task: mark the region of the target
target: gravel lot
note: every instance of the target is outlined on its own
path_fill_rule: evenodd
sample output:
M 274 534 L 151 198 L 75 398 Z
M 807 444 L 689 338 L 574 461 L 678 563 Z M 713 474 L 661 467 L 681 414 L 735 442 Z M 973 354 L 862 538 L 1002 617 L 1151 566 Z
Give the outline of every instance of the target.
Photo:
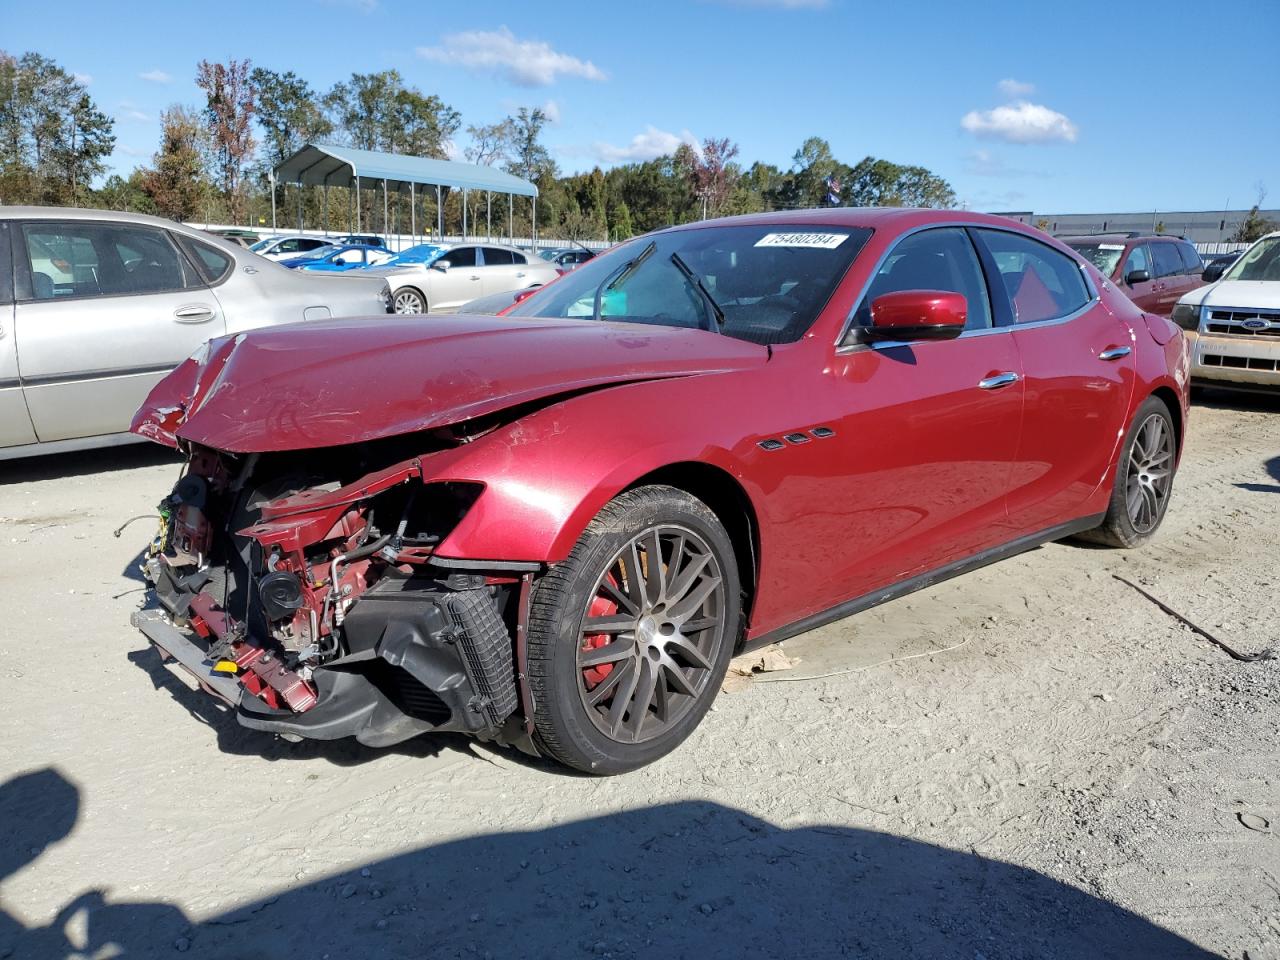
M 127 620 L 141 596 L 134 561 L 151 530 L 144 520 L 114 539 L 111 530 L 167 493 L 178 466 L 157 448 L 139 447 L 0 465 L 0 902 L 0 957 L 194 956 L 227 958 L 810 957 L 1280 957 L 1280 661 L 1236 662 L 1111 574 L 1126 576 L 1242 652 L 1280 644 L 1280 400 L 1213 397 L 1197 406 L 1169 517 L 1154 544 L 1130 553 L 1057 543 L 790 641 L 785 650 L 802 662 L 723 696 L 700 730 L 673 756 L 638 774 L 601 781 L 454 737 L 424 738 L 381 753 L 349 744 L 290 744 L 247 731 L 166 669 Z

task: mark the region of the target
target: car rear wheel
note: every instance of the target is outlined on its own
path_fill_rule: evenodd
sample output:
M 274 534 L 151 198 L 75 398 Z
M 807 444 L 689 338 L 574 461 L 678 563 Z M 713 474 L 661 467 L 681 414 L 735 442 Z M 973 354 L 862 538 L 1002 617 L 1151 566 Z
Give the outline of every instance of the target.
M 556 565 L 538 582 L 532 602 L 529 630 L 529 678 L 535 705 L 536 743 L 544 753 L 574 768 L 597 774 L 614 774 L 636 769 L 670 752 L 692 732 L 709 708 L 721 684 L 739 633 L 741 602 L 737 565 L 728 535 L 713 512 L 693 496 L 668 486 L 647 486 L 628 491 L 610 502 L 587 528 L 567 559 Z
M 412 287 L 404 287 L 396 291 L 394 295 L 394 313 L 405 315 L 425 314 L 427 310 L 426 300 L 422 293 Z
M 1084 539 L 1110 546 L 1128 548 L 1140 545 L 1155 533 L 1163 519 L 1172 489 L 1177 453 L 1177 438 L 1171 414 L 1163 400 L 1150 396 L 1138 409 L 1124 442 L 1106 517 L 1100 526 L 1081 535 Z

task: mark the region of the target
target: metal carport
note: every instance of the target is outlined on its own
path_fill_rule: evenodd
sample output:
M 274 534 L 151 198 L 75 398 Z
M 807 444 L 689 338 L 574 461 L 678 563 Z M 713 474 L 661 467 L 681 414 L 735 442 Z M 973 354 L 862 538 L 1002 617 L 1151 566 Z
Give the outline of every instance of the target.
M 383 232 L 388 232 L 388 190 L 404 193 L 407 186 L 410 197 L 411 233 L 417 236 L 417 187 L 432 187 L 436 190 L 437 234 L 444 234 L 442 190 L 462 189 L 463 239 L 467 237 L 468 192 L 475 190 L 486 191 L 491 233 L 491 197 L 495 192 L 509 197 L 509 234 L 514 237 L 514 196 L 528 196 L 532 205 L 532 234 L 536 241 L 536 211 L 537 187 L 526 180 L 490 167 L 460 162 L 410 156 L 324 144 L 307 144 L 274 168 L 272 180 L 272 230 L 276 229 L 275 183 L 319 186 L 324 189 L 324 230 L 328 229 L 328 186 L 353 188 L 355 200 L 355 232 L 362 231 L 360 195 L 362 183 L 382 183 L 384 204 Z

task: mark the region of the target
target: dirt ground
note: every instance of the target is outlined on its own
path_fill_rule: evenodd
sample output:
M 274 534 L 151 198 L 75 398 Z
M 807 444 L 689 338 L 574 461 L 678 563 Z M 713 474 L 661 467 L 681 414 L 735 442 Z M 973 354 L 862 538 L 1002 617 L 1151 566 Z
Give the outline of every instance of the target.
M 1111 575 L 1128 577 L 1242 652 L 1280 646 L 1280 400 L 1216 398 L 1197 405 L 1169 516 L 1157 541 L 1132 553 L 1054 544 L 787 642 L 799 664 L 722 697 L 699 731 L 677 753 L 641 773 L 601 781 L 455 737 L 423 738 L 380 753 L 348 743 L 292 744 L 247 731 L 166 669 L 127 620 L 142 595 L 133 565 L 151 521 L 111 534 L 127 518 L 150 511 L 178 471 L 162 451 L 141 447 L 0 465 L 0 959 L 187 955 L 224 958 L 817 957 L 1183 957 L 1280 958 L 1280 659 L 1238 663 Z

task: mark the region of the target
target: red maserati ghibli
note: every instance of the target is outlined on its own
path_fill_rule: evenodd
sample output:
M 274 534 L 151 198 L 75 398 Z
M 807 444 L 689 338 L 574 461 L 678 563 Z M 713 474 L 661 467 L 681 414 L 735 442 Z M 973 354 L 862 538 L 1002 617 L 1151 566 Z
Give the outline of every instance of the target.
M 186 471 L 162 505 L 163 524 L 145 564 L 155 601 L 134 619 L 149 640 L 234 708 L 243 726 L 295 738 L 354 738 L 376 747 L 429 731 L 458 731 L 531 749 L 579 769 L 607 775 L 637 768 L 674 749 L 705 716 L 734 653 L 784 638 L 1046 541 L 1075 535 L 1122 548 L 1142 544 L 1162 523 L 1187 419 L 1188 359 L 1179 328 L 1136 307 L 1090 265 L 1046 235 L 998 217 L 944 211 L 839 209 L 756 215 L 681 226 L 639 237 L 585 264 L 499 317 L 472 316 L 338 320 L 264 329 L 212 341 L 156 388 L 132 428 L 187 455 Z

